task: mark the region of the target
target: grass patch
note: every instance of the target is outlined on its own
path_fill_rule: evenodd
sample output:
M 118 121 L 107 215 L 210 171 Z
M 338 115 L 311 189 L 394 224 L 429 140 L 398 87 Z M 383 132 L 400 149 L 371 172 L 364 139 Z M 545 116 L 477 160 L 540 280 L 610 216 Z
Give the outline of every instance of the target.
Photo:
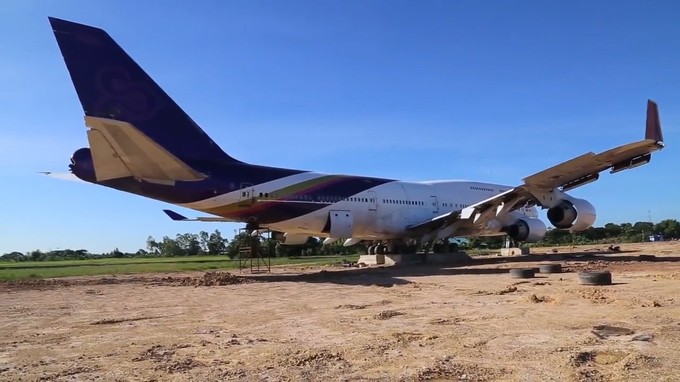
M 8 263 L 0 265 L 0 280 L 13 280 L 31 278 L 49 278 L 73 276 L 108 275 L 143 273 L 174 272 L 208 270 L 223 270 L 238 269 L 238 261 L 219 256 L 205 257 L 162 258 L 95 259 L 59 261 Z M 308 258 L 303 257 L 289 258 L 271 258 L 271 265 L 331 265 L 340 264 L 342 260 L 357 261 L 359 256 L 329 256 Z

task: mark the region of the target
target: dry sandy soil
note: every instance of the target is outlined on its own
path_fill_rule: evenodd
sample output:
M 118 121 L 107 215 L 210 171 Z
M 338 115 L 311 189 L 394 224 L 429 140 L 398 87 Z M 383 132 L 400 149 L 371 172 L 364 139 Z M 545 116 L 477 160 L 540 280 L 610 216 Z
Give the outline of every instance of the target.
M 531 266 L 556 257 L 550 248 L 549 255 L 511 258 L 487 257 L 463 265 L 444 267 L 426 266 L 359 269 L 327 268 L 277 268 L 272 274 L 241 277 L 202 274 L 125 276 L 82 278 L 0 285 L 0 380 L 102 380 L 106 381 L 235 380 L 409 381 L 414 380 L 529 381 L 680 381 L 680 243 L 652 243 L 645 245 L 624 245 L 622 253 L 596 255 L 598 247 L 560 248 L 557 252 L 574 254 L 558 262 L 566 268 L 563 274 L 540 275 L 530 280 L 511 279 L 506 268 Z M 584 269 L 610 269 L 615 281 L 611 286 L 580 286 L 576 271 Z M 597 324 L 628 328 L 633 332 L 602 338 L 592 331 Z M 656 261 L 639 261 L 638 254 L 657 254 Z

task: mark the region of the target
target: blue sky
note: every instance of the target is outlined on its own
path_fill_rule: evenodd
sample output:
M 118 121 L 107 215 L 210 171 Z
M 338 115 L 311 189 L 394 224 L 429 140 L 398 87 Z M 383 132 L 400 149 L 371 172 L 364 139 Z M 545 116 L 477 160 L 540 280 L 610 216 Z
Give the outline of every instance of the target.
M 680 124 L 680 3 L 673 1 L 573 1 L 565 2 L 525 1 L 195 1 L 5 1 L 0 9 L 0 103 L 0 171 L 4 181 L 0 191 L 0 253 L 38 249 L 85 248 L 95 252 L 144 248 L 146 237 L 219 229 L 229 237 L 240 224 L 173 223 L 161 211 L 167 204 L 97 186 L 48 178 L 36 174 L 42 170 L 66 171 L 71 153 L 86 144 L 83 114 L 46 17 L 53 16 L 104 28 L 230 155 L 247 162 L 328 172 L 378 176 L 410 180 L 471 179 L 517 185 L 523 177 L 591 150 L 597 152 L 643 137 L 646 99 L 651 97 L 659 103 L 667 148 L 653 157 L 651 165 L 614 175 L 603 175 L 600 180 L 571 193 L 589 200 L 598 208 L 598 224 L 645 220 L 680 219 L 676 141 Z

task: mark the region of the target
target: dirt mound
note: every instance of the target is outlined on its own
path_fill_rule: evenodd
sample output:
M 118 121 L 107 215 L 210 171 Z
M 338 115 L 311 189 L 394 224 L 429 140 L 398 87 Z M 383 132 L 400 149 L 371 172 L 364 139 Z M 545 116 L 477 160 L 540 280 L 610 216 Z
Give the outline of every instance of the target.
M 132 361 L 137 362 L 141 361 L 150 360 L 155 362 L 159 362 L 170 361 L 179 347 L 177 346 L 165 347 L 161 345 L 154 345 L 140 354 L 140 355 L 132 359 Z
M 123 318 L 111 318 L 98 320 L 90 323 L 90 325 L 101 325 L 114 324 L 126 322 L 130 322 L 160 318 L 163 316 L 141 316 L 143 317 Z
M 192 277 L 176 277 L 170 276 L 162 278 L 156 282 L 165 285 L 188 286 L 220 286 L 240 284 L 254 281 L 253 280 L 233 275 L 227 272 L 212 271 L 204 273 L 202 276 Z
M 170 362 L 156 366 L 155 369 L 163 371 L 167 373 L 180 373 L 185 372 L 197 367 L 202 367 L 206 365 L 201 362 L 197 361 L 189 357 L 190 358 L 185 358 L 178 361 Z
M 449 356 L 437 361 L 434 366 L 425 368 L 418 371 L 414 378 L 416 381 L 443 380 L 485 381 L 496 380 L 503 375 L 506 374 L 504 370 L 496 370 L 473 364 L 465 364 L 453 362 L 452 357 Z
M 320 351 L 309 350 L 305 351 L 299 351 L 295 353 L 282 363 L 286 366 L 302 367 L 319 368 L 326 368 L 330 367 L 343 368 L 348 367 L 349 363 L 345 359 L 340 353 L 323 350 Z
M 153 369 L 169 373 L 180 373 L 185 372 L 197 367 L 202 367 L 206 365 L 201 362 L 197 361 L 190 357 L 184 357 L 178 360 L 174 358 L 178 349 L 184 349 L 192 346 L 188 344 L 176 344 L 171 346 L 154 345 L 138 355 L 138 356 L 132 359 L 132 362 L 151 361 L 157 365 Z
M 70 377 L 76 379 L 75 376 L 79 374 L 84 374 L 97 372 L 98 368 L 94 367 L 72 366 L 67 369 L 57 373 L 44 375 L 37 378 L 36 381 L 40 382 L 45 381 L 52 381 L 63 378 Z
M 376 319 L 383 320 L 402 315 L 406 314 L 405 313 L 397 311 L 391 310 L 385 310 L 374 316 Z
M 354 304 L 344 304 L 342 305 L 336 306 L 335 309 L 342 309 L 359 310 L 364 309 L 370 305 L 366 304 L 362 304 L 358 305 Z
M 243 277 L 233 275 L 227 272 L 212 271 L 207 272 L 200 276 L 189 276 L 179 277 L 175 276 L 157 277 L 146 277 L 142 276 L 126 277 L 100 277 L 77 279 L 25 279 L 8 281 L 0 284 L 0 286 L 15 289 L 52 289 L 61 287 L 76 286 L 102 285 L 121 284 L 142 284 L 168 286 L 219 286 L 239 284 L 254 282 L 254 280 Z M 101 291 L 93 290 L 89 290 L 84 293 L 91 294 L 102 294 Z
M 538 296 L 535 294 L 530 294 L 532 295 L 528 296 L 528 301 L 532 303 L 541 303 L 552 302 L 555 300 L 554 299 L 548 296 Z

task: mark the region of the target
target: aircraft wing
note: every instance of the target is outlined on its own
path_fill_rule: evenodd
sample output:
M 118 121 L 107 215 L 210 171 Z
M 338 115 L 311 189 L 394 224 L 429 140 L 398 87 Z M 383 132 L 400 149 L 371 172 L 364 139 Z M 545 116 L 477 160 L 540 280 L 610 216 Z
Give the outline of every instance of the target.
M 408 226 L 406 230 L 413 232 L 429 232 L 438 231 L 447 227 L 459 220 L 460 215 L 460 211 L 452 211 L 414 225 Z
M 650 163 L 652 153 L 664 147 L 663 138 L 657 106 L 652 100 L 648 100 L 645 138 L 639 141 L 623 145 L 598 154 L 590 152 L 537 173 L 523 179 L 523 184 L 487 199 L 462 209 L 459 214 L 457 212 L 443 215 L 410 227 L 409 230 L 421 230 L 427 228 L 438 229 L 442 230 L 458 220 L 469 220 L 477 227 L 482 227 L 490 220 L 496 217 L 524 207 L 539 206 L 546 208 L 551 207 L 555 190 L 564 192 L 597 180 L 600 172 L 609 169 L 611 174 Z M 452 218 L 457 215 L 457 219 Z
M 614 148 L 599 154 L 588 153 L 535 174 L 523 179 L 524 184 L 532 188 L 547 189 L 560 188 L 561 191 L 566 191 L 587 183 L 597 180 L 600 172 L 609 169 L 614 173 L 646 164 L 651 160 L 651 153 L 664 147 L 657 104 L 651 100 L 648 100 L 645 139 Z

